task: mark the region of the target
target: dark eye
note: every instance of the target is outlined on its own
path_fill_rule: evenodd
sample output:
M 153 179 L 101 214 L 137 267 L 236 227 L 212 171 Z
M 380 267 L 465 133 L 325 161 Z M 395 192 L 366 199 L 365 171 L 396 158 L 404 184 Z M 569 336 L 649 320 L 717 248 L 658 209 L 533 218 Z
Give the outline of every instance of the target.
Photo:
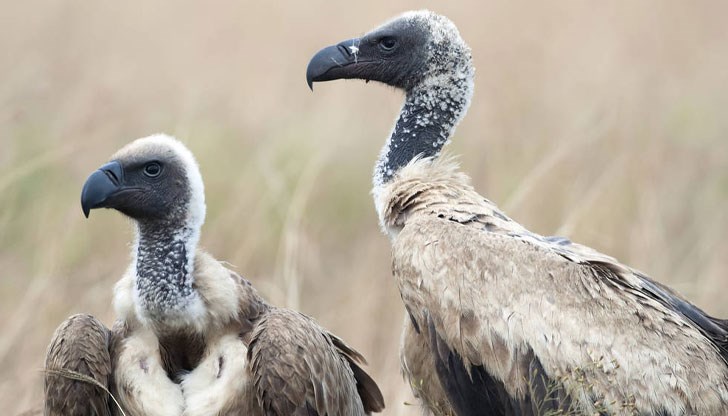
M 379 42 L 379 46 L 382 50 L 386 51 L 390 51 L 394 49 L 396 47 L 397 43 L 396 39 L 392 37 L 383 37 Z
M 149 162 L 151 163 L 147 163 L 144 167 L 144 173 L 147 177 L 154 178 L 160 175 L 162 168 L 161 164 L 157 162 Z

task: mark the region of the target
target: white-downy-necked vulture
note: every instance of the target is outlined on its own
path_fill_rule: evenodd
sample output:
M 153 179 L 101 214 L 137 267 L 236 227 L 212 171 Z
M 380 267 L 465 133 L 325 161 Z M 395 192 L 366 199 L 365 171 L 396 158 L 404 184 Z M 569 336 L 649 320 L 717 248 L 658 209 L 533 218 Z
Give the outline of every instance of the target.
M 79 315 L 69 318 L 56 331 L 46 358 L 45 401 L 47 415 L 98 415 L 121 414 L 117 406 L 100 387 L 58 372 L 74 372 L 92 378 L 111 392 L 126 415 L 160 416 L 263 415 L 363 415 L 383 410 L 383 398 L 375 382 L 360 368 L 364 357 L 305 315 L 268 304 L 248 282 L 197 247 L 205 212 L 203 181 L 193 155 L 182 143 L 166 135 L 156 135 L 134 141 L 115 154 L 111 161 L 94 172 L 85 183 L 81 198 L 84 215 L 94 208 L 113 208 L 131 218 L 136 230 L 130 267 L 114 289 L 114 303 L 117 319 L 111 331 L 91 316 Z
M 405 92 L 405 102 L 374 169 L 373 194 L 380 221 L 393 246 L 393 273 L 408 314 L 402 346 L 402 370 L 428 411 L 437 414 L 480 415 L 547 414 L 728 415 L 728 322 L 714 319 L 674 291 L 610 257 L 564 239 L 533 234 L 501 212 L 495 205 L 477 193 L 451 158 L 439 156 L 471 102 L 474 73 L 470 50 L 451 21 L 430 11 L 407 12 L 364 35 L 320 50 L 311 60 L 306 73 L 309 82 L 356 78 L 382 82 Z

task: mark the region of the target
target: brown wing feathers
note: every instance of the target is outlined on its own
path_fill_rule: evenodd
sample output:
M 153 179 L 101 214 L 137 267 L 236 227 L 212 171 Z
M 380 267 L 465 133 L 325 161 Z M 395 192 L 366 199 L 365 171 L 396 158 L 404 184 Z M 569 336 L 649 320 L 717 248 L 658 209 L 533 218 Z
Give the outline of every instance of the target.
M 271 415 L 306 414 L 324 415 L 343 414 L 368 414 L 373 411 L 381 411 L 384 406 L 381 393 L 373 380 L 356 364 L 364 362 L 363 357 L 337 337 L 331 335 L 308 317 L 299 313 L 282 309 L 273 308 L 256 327 L 249 346 L 248 354 L 256 387 L 264 412 Z
M 75 416 L 94 415 L 103 416 L 110 415 L 110 398 L 106 391 L 93 383 L 95 382 L 109 390 L 111 373 L 111 361 L 109 351 L 110 331 L 92 315 L 73 315 L 62 323 L 55 332 L 48 350 L 45 363 L 45 414 L 51 416 Z M 79 381 L 78 376 L 91 379 Z

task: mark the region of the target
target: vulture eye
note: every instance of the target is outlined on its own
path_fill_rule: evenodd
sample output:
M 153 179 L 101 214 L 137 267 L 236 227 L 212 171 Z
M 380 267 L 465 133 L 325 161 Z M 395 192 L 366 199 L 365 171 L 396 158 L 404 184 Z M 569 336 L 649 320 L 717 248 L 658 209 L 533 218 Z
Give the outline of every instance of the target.
M 392 37 L 383 37 L 379 42 L 379 47 L 384 51 L 391 51 L 396 47 L 397 43 L 396 39 Z
M 147 163 L 144 167 L 144 173 L 147 177 L 154 178 L 160 175 L 162 168 L 161 164 L 157 162 L 149 162 L 151 163 Z

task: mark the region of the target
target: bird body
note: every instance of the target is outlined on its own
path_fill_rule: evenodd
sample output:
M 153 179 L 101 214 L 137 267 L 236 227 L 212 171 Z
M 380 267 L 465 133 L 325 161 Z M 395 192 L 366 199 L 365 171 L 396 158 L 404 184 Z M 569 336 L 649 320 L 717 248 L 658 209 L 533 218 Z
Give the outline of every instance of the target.
M 527 401 L 533 412 L 551 408 L 556 394 L 568 395 L 579 403 L 558 404 L 563 411 L 573 407 L 586 414 L 604 411 L 615 413 L 720 414 L 728 402 L 728 374 L 725 351 L 705 328 L 665 300 L 693 307 L 681 298 L 637 272 L 604 255 L 562 239 L 555 242 L 530 232 L 501 213 L 496 206 L 478 195 L 452 161 L 442 158 L 435 160 L 419 160 L 404 168 L 381 195 L 387 200 L 382 217 L 387 228 L 396 234 L 393 238 L 393 274 L 414 326 L 436 332 L 435 355 L 439 344 L 458 356 L 467 368 L 484 368 L 495 380 L 501 380 L 506 399 L 498 400 L 510 413 Z M 544 383 L 551 393 L 533 391 L 537 383 Z M 445 369 L 446 377 L 456 377 L 453 370 Z M 661 290 L 670 297 L 666 299 L 652 290 Z M 513 397 L 518 405 L 509 404 Z
M 377 385 L 360 367 L 365 361 L 361 355 L 305 315 L 268 304 L 249 282 L 197 247 L 205 210 L 203 183 L 197 165 L 188 149 L 171 137 L 158 135 L 136 140 L 115 154 L 109 162 L 89 177 L 82 194 L 84 214 L 95 208 L 113 208 L 132 218 L 136 228 L 131 265 L 114 288 L 114 306 L 118 318 L 110 332 L 96 320 L 71 318 L 59 327 L 49 348 L 46 366 L 51 372 L 46 378 L 46 413 L 53 415 L 119 414 L 153 416 L 302 415 L 363 415 L 383 409 L 383 399 Z M 93 393 L 80 381 L 50 375 L 66 370 L 90 375 L 117 400 L 105 408 L 106 393 L 95 387 Z M 91 372 L 87 370 L 86 362 L 97 363 Z
M 599 252 L 559 237 L 545 237 L 528 231 L 476 192 L 451 157 L 440 155 L 471 102 L 474 72 L 470 51 L 451 21 L 430 11 L 407 12 L 360 37 L 321 50 L 312 59 L 307 70 L 307 83 L 347 78 L 378 81 L 405 91 L 404 105 L 375 165 L 373 183 L 374 202 L 381 226 L 392 242 L 392 272 L 407 313 L 401 351 L 402 370 L 427 414 L 448 415 L 636 414 L 645 415 L 728 415 L 728 323 L 711 317 L 667 287 Z M 358 46 L 355 52 L 345 48 L 350 43 Z

